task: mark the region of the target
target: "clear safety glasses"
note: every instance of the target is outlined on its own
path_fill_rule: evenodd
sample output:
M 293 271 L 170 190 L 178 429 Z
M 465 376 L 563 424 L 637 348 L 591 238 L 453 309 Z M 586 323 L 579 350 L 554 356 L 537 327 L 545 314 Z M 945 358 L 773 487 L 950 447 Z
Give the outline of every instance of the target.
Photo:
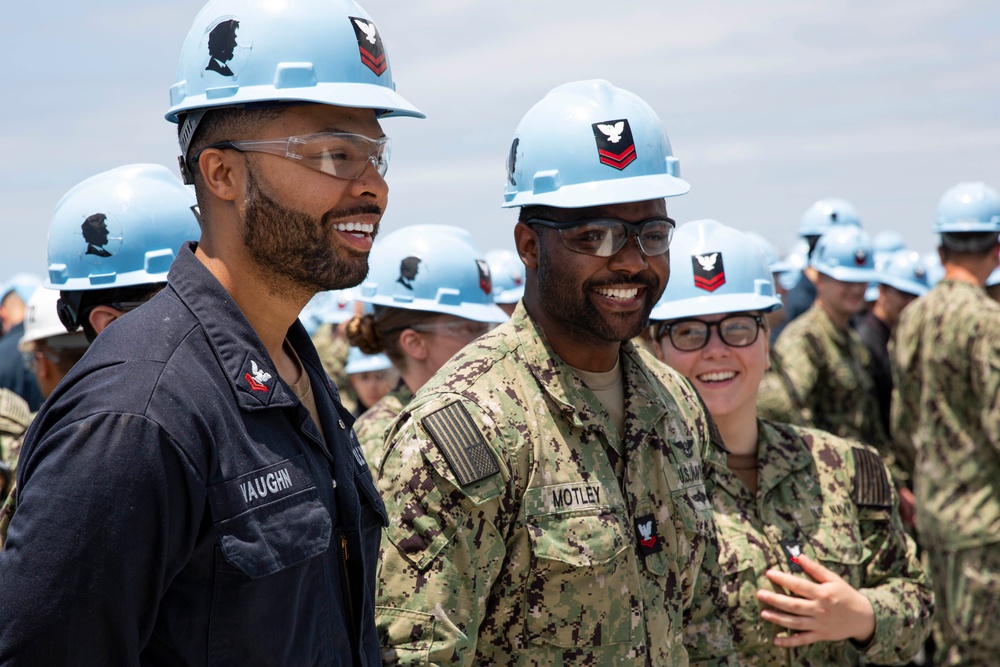
M 656 340 L 659 341 L 668 335 L 672 345 L 679 351 L 695 351 L 707 346 L 712 328 L 716 329 L 721 340 L 730 347 L 747 347 L 755 342 L 764 323 L 763 317 L 759 315 L 745 315 L 741 314 L 727 317 L 717 322 L 707 322 L 696 319 L 688 319 L 661 323 L 656 331 Z
M 450 336 L 471 341 L 487 333 L 495 327 L 496 323 L 488 323 L 469 320 L 461 321 L 432 322 L 421 324 L 417 324 L 406 327 L 418 332 L 429 333 L 443 333 Z
M 259 152 L 272 154 L 298 161 L 305 166 L 341 179 L 352 180 L 358 179 L 369 165 L 373 165 L 380 175 L 384 176 L 388 167 L 391 151 L 391 143 L 388 137 L 373 139 L 354 133 L 343 133 L 323 132 L 313 134 L 270 140 L 224 141 L 207 146 L 195 156 L 194 161 L 198 160 L 202 152 L 210 148 L 235 150 L 241 152 Z
M 635 236 L 642 252 L 648 256 L 662 255 L 668 250 L 676 224 L 674 220 L 668 217 L 657 217 L 635 223 L 613 218 L 595 218 L 563 222 L 535 218 L 527 220 L 527 224 L 537 224 L 557 230 L 564 246 L 575 252 L 600 257 L 610 257 L 621 250 L 631 236 Z

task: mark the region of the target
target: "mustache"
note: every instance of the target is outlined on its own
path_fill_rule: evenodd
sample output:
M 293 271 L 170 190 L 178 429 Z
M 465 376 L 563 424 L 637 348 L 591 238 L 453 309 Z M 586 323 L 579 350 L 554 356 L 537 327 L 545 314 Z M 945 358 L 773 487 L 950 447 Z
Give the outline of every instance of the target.
M 639 273 L 627 278 L 614 279 L 598 281 L 599 280 L 588 281 L 585 286 L 587 289 L 598 288 L 612 288 L 622 285 L 640 285 L 654 291 L 661 284 L 656 276 L 652 274 Z

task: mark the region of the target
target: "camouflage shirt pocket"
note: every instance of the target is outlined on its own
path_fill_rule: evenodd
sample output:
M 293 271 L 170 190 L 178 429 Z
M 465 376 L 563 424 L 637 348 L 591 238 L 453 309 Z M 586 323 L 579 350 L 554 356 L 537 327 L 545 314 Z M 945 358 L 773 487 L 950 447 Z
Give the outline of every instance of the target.
M 746 534 L 729 529 L 719 529 L 719 563 L 723 578 L 723 585 L 728 601 L 730 622 L 734 633 L 734 642 L 742 653 L 751 648 L 767 645 L 774 632 L 765 626 L 765 622 L 759 617 L 762 607 L 755 594 L 761 587 L 758 577 L 767 567 L 762 548 L 759 544 L 752 544 Z
M 623 522 L 623 508 L 606 506 L 530 516 L 526 517 L 532 552 L 532 565 L 526 588 L 526 636 L 533 643 L 569 647 L 589 647 L 628 642 L 631 638 L 631 613 L 625 592 L 632 588 L 631 568 L 627 554 L 627 529 Z
M 839 575 L 856 589 L 862 585 L 865 554 L 864 547 L 859 528 L 856 524 L 848 522 L 834 522 L 822 521 L 812 530 L 805 531 L 808 535 L 808 542 L 812 549 L 815 557 L 825 566 Z

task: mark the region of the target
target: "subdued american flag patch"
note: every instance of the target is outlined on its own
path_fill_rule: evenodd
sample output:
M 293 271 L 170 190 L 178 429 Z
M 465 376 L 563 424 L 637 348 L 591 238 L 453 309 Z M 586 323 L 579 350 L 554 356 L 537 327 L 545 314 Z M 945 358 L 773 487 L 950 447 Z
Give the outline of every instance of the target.
M 866 449 L 855 447 L 853 449 L 856 470 L 854 484 L 854 498 L 856 505 L 861 506 L 890 508 L 892 504 L 891 489 L 884 464 L 876 453 Z
M 474 421 L 462 404 L 455 402 L 428 415 L 420 421 L 423 426 L 431 436 L 442 453 L 459 482 L 463 486 L 498 473 L 499 468 Z

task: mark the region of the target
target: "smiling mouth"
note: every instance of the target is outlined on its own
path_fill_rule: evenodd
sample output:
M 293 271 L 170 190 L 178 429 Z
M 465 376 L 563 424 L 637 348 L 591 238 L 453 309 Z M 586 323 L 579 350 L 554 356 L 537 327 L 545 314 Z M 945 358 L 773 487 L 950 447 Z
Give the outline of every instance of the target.
M 719 372 L 715 372 L 707 373 L 696 376 L 699 381 L 705 383 L 722 382 L 730 380 L 736 377 L 737 373 L 733 371 L 721 371 Z
M 351 222 L 334 224 L 334 229 L 341 232 L 350 233 L 356 236 L 371 236 L 374 230 L 374 225 L 369 223 Z
M 596 288 L 595 291 L 602 296 L 613 299 L 625 301 L 636 298 L 639 292 L 639 288 L 608 288 Z

